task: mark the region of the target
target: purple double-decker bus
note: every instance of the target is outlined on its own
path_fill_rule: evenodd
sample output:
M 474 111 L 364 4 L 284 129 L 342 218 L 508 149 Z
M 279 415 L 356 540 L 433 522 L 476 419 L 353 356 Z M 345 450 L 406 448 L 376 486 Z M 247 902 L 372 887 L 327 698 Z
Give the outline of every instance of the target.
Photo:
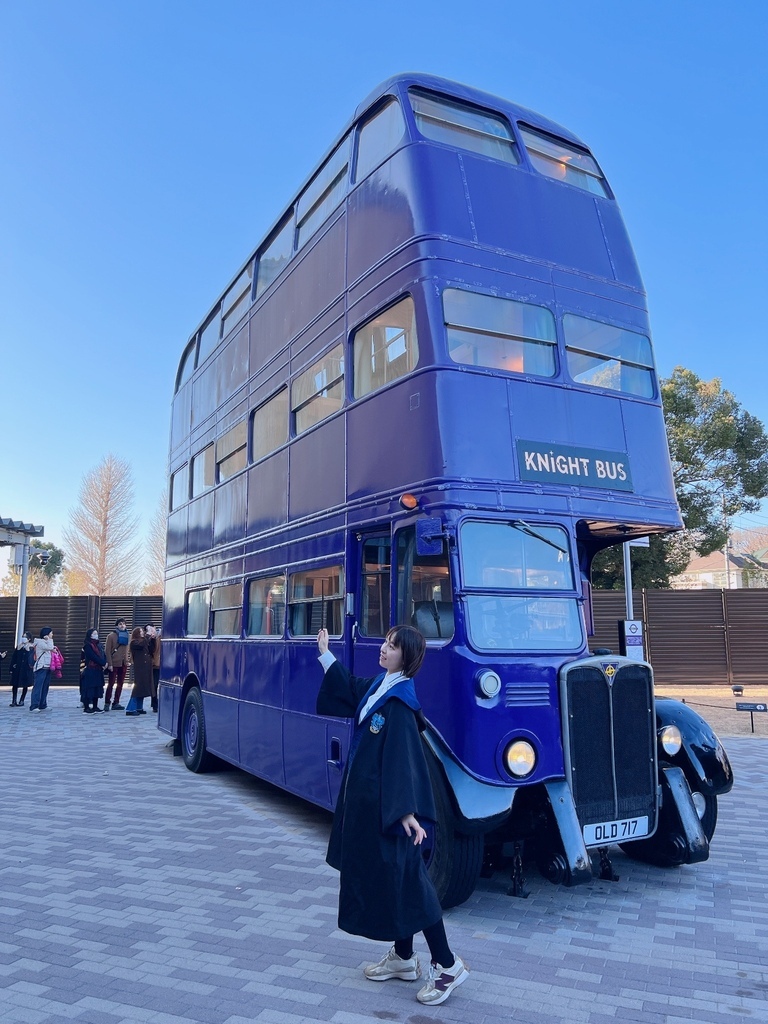
M 350 742 L 350 723 L 314 714 L 320 679 L 315 638 L 322 625 L 332 634 L 332 650 L 358 675 L 377 675 L 379 647 L 390 624 L 414 623 L 427 637 L 428 651 L 416 684 L 429 726 L 424 734 L 439 812 L 424 854 L 445 907 L 471 894 L 483 865 L 528 852 L 552 881 L 573 884 L 592 877 L 592 850 L 610 874 L 609 846 L 617 842 L 636 857 L 671 865 L 705 859 L 715 826 L 718 794 L 731 787 L 730 767 L 717 736 L 682 703 L 654 700 L 652 670 L 646 663 L 591 650 L 590 562 L 604 547 L 680 528 L 642 282 L 615 197 L 595 158 L 575 135 L 534 112 L 459 84 L 408 73 L 386 81 L 362 103 L 317 168 L 194 332 L 182 353 L 173 400 L 163 652 L 157 725 L 175 739 L 189 769 L 201 772 L 218 757 L 326 808 L 333 808 Z

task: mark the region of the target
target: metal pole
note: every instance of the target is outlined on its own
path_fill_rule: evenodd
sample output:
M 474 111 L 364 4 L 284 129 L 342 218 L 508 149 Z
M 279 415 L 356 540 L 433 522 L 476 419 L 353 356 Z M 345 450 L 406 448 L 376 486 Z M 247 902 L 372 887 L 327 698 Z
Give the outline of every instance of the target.
M 633 606 L 632 583 L 630 549 L 629 541 L 625 541 L 623 545 L 623 560 L 625 587 L 625 601 L 626 619 L 630 621 L 634 619 Z
M 725 569 L 725 584 L 727 589 L 730 589 L 731 579 L 729 556 L 728 547 L 729 549 L 729 538 L 728 521 L 726 513 L 726 498 L 724 490 L 722 494 L 723 518 L 723 523 L 725 531 L 725 542 L 723 551 L 724 555 Z
M 30 546 L 29 539 L 25 538 L 23 545 L 23 558 L 21 572 L 20 586 L 17 605 L 17 618 L 16 625 L 15 646 L 19 645 L 22 633 L 24 629 L 27 583 L 30 552 Z

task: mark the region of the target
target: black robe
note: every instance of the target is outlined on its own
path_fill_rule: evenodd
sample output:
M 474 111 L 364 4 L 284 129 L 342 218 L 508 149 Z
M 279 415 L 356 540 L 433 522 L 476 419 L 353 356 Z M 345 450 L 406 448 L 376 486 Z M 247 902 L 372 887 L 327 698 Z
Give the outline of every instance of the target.
M 326 861 L 340 873 L 338 926 L 346 932 L 384 941 L 406 938 L 440 921 L 442 909 L 424 863 L 422 846 L 415 846 L 404 830 L 399 819 L 412 812 L 423 826 L 436 818 L 430 777 L 417 721 L 420 710 L 410 679 L 388 691 L 383 702 L 375 704 L 356 728 L 335 811 Z M 316 705 L 319 715 L 357 718 L 359 705 L 375 680 L 352 677 L 338 661 L 327 669 Z

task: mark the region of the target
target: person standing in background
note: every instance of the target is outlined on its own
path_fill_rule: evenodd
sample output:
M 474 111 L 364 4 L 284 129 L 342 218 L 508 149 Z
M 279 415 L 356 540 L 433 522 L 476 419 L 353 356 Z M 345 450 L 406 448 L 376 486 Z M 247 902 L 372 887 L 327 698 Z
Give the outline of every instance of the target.
M 148 713 L 143 708 L 143 702 L 146 697 L 150 697 L 152 692 L 152 656 L 150 652 L 148 639 L 142 627 L 135 627 L 131 634 L 130 647 L 130 660 L 133 667 L 133 673 L 134 683 L 130 699 L 126 711 L 126 716 L 134 716 Z
M 158 710 L 158 692 L 160 669 L 161 641 L 160 631 L 155 628 L 152 624 L 145 625 L 145 633 L 148 639 L 148 645 L 152 658 L 152 679 L 151 708 L 155 714 Z
M 128 667 L 130 663 L 129 635 L 124 617 L 119 619 L 115 623 L 115 628 L 106 637 L 105 653 L 107 661 L 108 681 L 105 698 L 104 711 L 110 710 L 110 703 L 112 699 L 111 709 L 119 711 L 125 708 L 119 703 Z
M 30 712 L 41 712 L 47 709 L 47 699 L 51 674 L 51 653 L 54 647 L 53 631 L 51 627 L 42 627 L 39 638 L 34 640 L 34 681 L 30 705 Z
M 30 634 L 25 631 L 22 635 L 19 643 L 13 652 L 10 668 L 11 673 L 12 699 L 10 706 L 23 706 L 28 689 L 34 683 L 33 671 L 34 655 L 33 646 Z M 21 699 L 18 701 L 18 692 L 21 688 Z
M 99 642 L 98 631 L 94 629 L 86 633 L 81 656 L 85 666 L 82 677 L 81 687 L 83 710 L 85 714 L 101 713 L 104 709 L 98 707 L 98 699 L 104 694 L 104 668 L 107 663 L 106 655 L 102 646 Z

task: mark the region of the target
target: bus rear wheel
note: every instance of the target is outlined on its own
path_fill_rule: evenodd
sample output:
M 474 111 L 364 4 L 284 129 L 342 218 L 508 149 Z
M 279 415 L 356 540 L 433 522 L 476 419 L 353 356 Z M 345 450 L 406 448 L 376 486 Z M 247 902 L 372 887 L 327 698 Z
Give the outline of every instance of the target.
M 425 845 L 424 855 L 430 877 L 434 885 L 442 908 L 447 909 L 464 903 L 475 889 L 483 863 L 484 851 L 484 835 L 464 835 L 455 830 L 453 812 L 444 782 L 435 766 L 430 765 L 437 821 L 427 829 L 428 835 Z
M 201 773 L 208 771 L 213 767 L 215 759 L 206 749 L 206 730 L 201 691 L 198 687 L 194 687 L 188 691 L 183 708 L 181 728 L 181 739 L 182 757 L 187 768 L 192 772 Z

